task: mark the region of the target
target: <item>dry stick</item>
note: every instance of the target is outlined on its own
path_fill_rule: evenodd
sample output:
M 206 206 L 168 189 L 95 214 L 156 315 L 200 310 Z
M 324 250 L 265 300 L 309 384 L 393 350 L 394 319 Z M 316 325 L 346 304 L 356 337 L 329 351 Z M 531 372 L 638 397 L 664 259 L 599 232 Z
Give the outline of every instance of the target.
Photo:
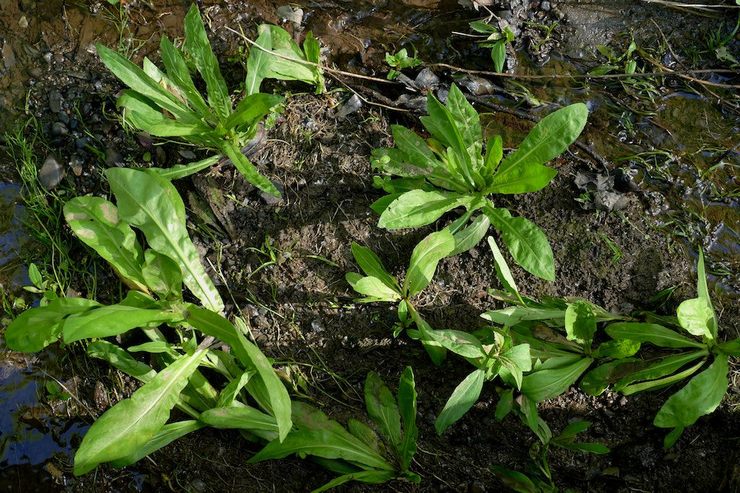
M 714 9 L 724 9 L 733 10 L 740 9 L 740 6 L 734 5 L 723 5 L 701 4 L 690 4 L 684 3 L 665 0 L 643 0 L 643 2 L 648 3 L 653 3 L 660 4 L 672 7 L 687 9 L 694 9 L 711 12 L 713 8 Z

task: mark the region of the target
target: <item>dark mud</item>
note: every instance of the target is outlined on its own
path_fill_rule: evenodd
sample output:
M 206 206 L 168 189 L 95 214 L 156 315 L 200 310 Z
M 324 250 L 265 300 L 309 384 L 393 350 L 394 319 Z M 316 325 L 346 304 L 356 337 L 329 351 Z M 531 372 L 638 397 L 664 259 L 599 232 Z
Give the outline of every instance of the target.
M 472 411 L 441 438 L 434 431 L 434 418 L 469 367 L 454 359 L 434 368 L 421 347 L 406 338 L 392 339 L 393 311 L 382 305 L 355 305 L 343 274 L 355 269 L 349 248 L 353 240 L 375 249 L 394 273 L 401 274 L 414 245 L 432 229 L 392 233 L 379 229 L 368 205 L 381 195 L 373 187 L 368 155 L 373 147 L 390 144 L 389 124 L 416 125 L 416 115 L 367 105 L 342 120 L 335 117 L 348 95 L 336 92 L 321 96 L 300 94 L 292 98 L 252 160 L 285 191 L 282 201 L 267 200 L 226 165 L 177 184 L 189 208 L 191 230 L 232 313 L 243 315 L 258 343 L 298 390 L 340 421 L 362 413 L 361 388 L 367 371 L 375 370 L 392 383 L 406 365 L 414 367 L 419 393 L 420 448 L 414 468 L 424 477 L 420 488 L 395 481 L 381 491 L 502 491 L 488 467 L 497 464 L 524 471 L 534 437 L 516 418 L 495 422 L 496 392 L 489 385 Z M 721 326 L 734 337 L 738 336 L 737 281 L 735 165 L 716 167 L 718 154 L 731 150 L 723 159 L 736 159 L 736 118 L 705 96 L 661 97 L 659 111 L 633 123 L 639 131 L 622 139 L 614 119 L 616 87 L 526 83 L 532 94 L 546 104 L 587 100 L 595 111 L 583 144 L 552 164 L 560 171 L 552 185 L 539 193 L 500 199 L 500 204 L 540 224 L 551 241 L 557 264 L 557 282 L 548 284 L 514 268 L 520 289 L 529 296 L 580 296 L 619 312 L 656 308 L 669 311 L 694 292 L 694 246 L 702 242 L 714 267 L 710 284 L 726 294 L 717 303 Z M 312 462 L 293 459 L 246 466 L 245 461 L 257 448 L 234 433 L 206 430 L 183 439 L 129 469 L 105 469 L 78 479 L 71 474 L 72 456 L 88 422 L 133 390 L 134 384 L 109 368 L 84 358 L 82 348 L 74 346 L 28 359 L 1 349 L 0 488 L 10 491 L 307 491 L 332 477 Z M 115 95 L 121 88 L 92 55 L 93 41 L 119 47 L 119 11 L 95 1 L 89 7 L 28 1 L 3 3 L 0 16 L 9 28 L 2 41 L 20 55 L 3 73 L 4 112 L 16 112 L 43 136 L 37 148 L 39 164 L 51 153 L 63 163 L 67 174 L 57 191 L 62 198 L 84 193 L 107 194 L 100 172 L 109 166 L 166 166 L 188 159 L 190 149 L 172 144 L 157 146 L 122 129 L 115 117 Z M 669 452 L 662 451 L 663 432 L 651 423 L 667 392 L 624 397 L 609 393 L 593 399 L 575 390 L 541 406 L 543 416 L 556 432 L 576 417 L 595 423 L 583 438 L 608 444 L 613 453 L 599 457 L 557 450 L 550 455 L 556 485 L 581 491 L 737 491 L 740 485 L 737 467 L 738 391 L 736 368 L 727 399 L 715 413 L 699 420 Z M 450 2 L 361 2 L 304 5 L 301 26 L 284 24 L 299 33 L 313 29 L 340 68 L 382 76 L 382 55 L 411 42 L 429 59 L 473 67 L 483 63 L 486 54 L 448 33 L 463 30 L 474 15 Z M 484 325 L 479 313 L 500 306 L 486 291 L 498 285 L 487 250 L 482 247 L 441 263 L 437 276 L 417 306 L 435 327 L 468 330 Z M 225 26 L 253 33 L 259 21 L 281 22 L 274 2 L 257 1 L 245 6 L 238 2 L 203 2 L 214 42 L 233 88 L 244 76 L 238 58 L 243 41 Z M 155 58 L 159 35 L 178 36 L 187 1 L 154 8 L 142 2 L 128 2 L 123 49 Z M 505 107 L 489 116 L 488 132 L 507 126 L 507 146 L 515 146 L 532 123 L 517 116 L 545 114 L 554 104 L 530 112 L 521 90 L 501 80 L 501 92 L 492 100 Z M 584 197 L 580 178 L 590 174 L 613 175 L 620 206 L 611 212 Z M 77 276 L 73 290 L 111 300 L 120 289 L 112 274 L 103 267 Z M 541 69 L 529 43 L 517 70 L 533 72 L 582 68 L 565 47 Z M 555 20 L 559 11 L 516 2 L 502 7 L 514 19 Z M 0 234 L 17 234 L 20 211 L 13 197 L 2 209 Z M 4 266 L 22 263 L 0 251 L 3 286 L 28 284 L 23 268 L 8 276 Z M 647 149 L 667 148 L 677 159 L 654 162 L 630 157 Z M 372 90 L 394 101 L 405 89 L 370 84 Z M 45 384 L 56 379 L 74 396 L 51 395 Z M 89 257 L 68 235 L 74 260 Z M 275 91 L 305 92 L 303 86 L 275 84 Z M 618 30 L 612 24 L 600 30 L 609 42 Z M 668 302 L 652 299 L 659 291 L 673 289 Z M 547 49 L 562 47 L 566 36 L 558 33 Z M 14 180 L 11 163 L 3 162 L 4 178 Z M 349 485 L 344 491 L 371 491 L 368 487 Z M 566 35 L 578 23 L 564 19 Z M 30 23 L 25 29 L 17 22 L 21 15 Z M 439 73 L 447 85 L 451 74 Z

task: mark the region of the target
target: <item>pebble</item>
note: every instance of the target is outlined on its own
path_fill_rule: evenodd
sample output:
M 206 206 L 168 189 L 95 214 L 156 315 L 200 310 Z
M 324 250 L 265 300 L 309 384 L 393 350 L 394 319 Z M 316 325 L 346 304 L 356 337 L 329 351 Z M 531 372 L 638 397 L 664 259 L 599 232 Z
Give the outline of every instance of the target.
M 65 172 L 62 166 L 53 155 L 48 155 L 45 160 L 44 163 L 39 171 L 39 180 L 43 187 L 50 191 L 57 186 L 65 176 Z
M 340 108 L 340 109 L 336 114 L 336 118 L 340 120 L 345 119 L 349 115 L 359 110 L 362 106 L 362 102 L 356 93 Z
M 62 94 L 58 91 L 54 90 L 49 93 L 48 100 L 50 110 L 54 113 L 59 113 L 62 109 Z
M 60 122 L 56 122 L 52 124 L 51 131 L 52 136 L 62 136 L 67 135 L 69 131 L 67 127 L 64 123 Z
M 544 1 L 541 3 L 541 7 L 543 11 L 550 11 L 551 9 L 551 5 L 549 1 Z
M 439 84 L 439 77 L 433 72 L 428 68 L 424 68 L 417 76 L 415 79 L 414 84 L 418 89 L 423 90 L 433 90 L 437 88 Z

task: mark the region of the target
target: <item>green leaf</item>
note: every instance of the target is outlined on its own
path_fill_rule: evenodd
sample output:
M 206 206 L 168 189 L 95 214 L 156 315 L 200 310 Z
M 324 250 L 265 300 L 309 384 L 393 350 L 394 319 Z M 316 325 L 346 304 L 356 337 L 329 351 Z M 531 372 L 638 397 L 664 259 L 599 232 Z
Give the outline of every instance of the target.
M 586 371 L 593 361 L 591 358 L 582 358 L 573 363 L 557 368 L 536 371 L 524 377 L 521 389 L 522 393 L 534 401 L 537 402 L 553 398 L 567 391 L 570 386 L 574 384 L 582 373 Z
M 727 341 L 718 345 L 717 348 L 721 351 L 731 356 L 738 357 L 740 356 L 740 339 L 735 339 L 733 340 Z
M 248 96 L 259 92 L 262 80 L 266 78 L 273 78 L 283 80 L 297 80 L 309 83 L 317 83 L 317 69 L 305 63 L 306 58 L 298 46 L 293 40 L 288 32 L 278 26 L 262 24 L 258 27 L 259 35 L 255 42 L 255 46 L 251 46 L 247 65 L 246 88 Z
M 128 456 L 112 461 L 111 464 L 115 467 L 125 467 L 134 464 L 143 458 L 164 447 L 187 434 L 198 430 L 206 426 L 206 425 L 196 420 L 187 420 L 164 425 L 147 443 Z
M 183 48 L 189 55 L 206 84 L 209 104 L 221 118 L 226 118 L 231 114 L 232 106 L 225 80 L 221 73 L 218 61 L 213 52 L 197 5 L 193 4 L 186 15 L 184 20 L 185 40 Z
M 487 354 L 479 340 L 472 334 L 465 332 L 454 330 L 439 330 L 431 329 L 426 332 L 433 340 L 437 342 L 443 347 L 465 358 L 484 358 Z
M 395 468 L 374 450 L 348 432 L 336 422 L 328 419 L 323 413 L 301 402 L 293 402 L 294 418 L 299 429 L 290 432 L 282 442 L 274 440 L 268 444 L 247 462 L 255 463 L 271 459 L 279 459 L 294 454 L 301 456 L 310 455 L 326 459 L 341 459 L 373 468 L 392 472 Z
M 177 118 L 187 120 L 192 118 L 193 113 L 171 93 L 167 91 L 141 69 L 119 54 L 101 44 L 97 44 L 96 49 L 99 56 L 104 65 L 118 78 L 125 84 L 133 90 L 149 99 L 157 105 L 171 113 Z
M 439 436 L 451 425 L 461 418 L 477 401 L 480 395 L 485 377 L 485 371 L 478 369 L 469 374 L 455 389 L 437 418 L 435 422 L 435 428 Z
M 481 152 L 482 132 L 478 113 L 474 108 L 467 100 L 457 85 L 452 84 L 449 91 L 446 104 L 449 111 L 459 132 L 466 151 L 467 149 L 473 164 L 481 160 Z
M 554 257 L 547 238 L 540 228 L 533 223 L 522 217 L 512 217 L 508 209 L 487 207 L 485 212 L 493 225 L 500 233 L 507 247 L 515 261 L 526 270 L 536 276 L 549 281 L 554 281 L 555 277 Z
M 506 57 L 506 42 L 502 39 L 493 44 L 491 48 L 491 54 L 495 69 L 496 72 L 501 73 L 503 69 Z
M 373 277 L 378 279 L 387 287 L 392 290 L 400 293 L 400 287 L 397 281 L 387 270 L 378 256 L 370 249 L 353 242 L 351 246 L 351 250 L 356 262 L 367 276 Z
M 208 168 L 222 160 L 220 155 L 215 155 L 197 162 L 175 165 L 167 169 L 153 167 L 145 169 L 147 172 L 156 174 L 163 178 L 171 181 L 174 180 L 184 178 Z
M 650 380 L 629 385 L 621 389 L 621 393 L 628 395 L 649 390 L 654 390 L 662 388 L 685 379 L 692 375 L 701 368 L 704 362 L 701 361 L 693 366 L 675 374 L 656 380 Z
M 204 423 L 212 427 L 219 429 L 240 429 L 250 431 L 262 431 L 278 433 L 278 429 L 275 418 L 249 406 L 232 406 L 230 407 L 220 407 L 209 409 L 201 413 L 199 420 Z
M 215 311 L 223 311 L 223 303 L 219 294 L 206 272 L 200 260 L 199 254 L 188 235 L 186 224 L 185 208 L 181 198 L 172 184 L 163 178 L 139 170 L 122 168 L 106 169 L 106 176 L 117 199 L 119 215 L 121 219 L 141 229 L 151 248 L 177 262 L 182 271 L 184 283 L 197 298 L 207 307 Z
M 712 316 L 708 324 L 711 335 L 711 339 L 717 339 L 718 327 L 717 321 L 709 294 L 705 269 L 704 256 L 703 251 L 699 250 L 699 258 L 697 266 L 697 288 L 698 298 L 704 300 L 706 304 L 712 312 Z
M 245 178 L 247 181 L 266 193 L 276 197 L 281 197 L 281 194 L 272 182 L 260 173 L 257 169 L 240 150 L 233 144 L 229 142 L 224 142 L 220 149 L 226 154 L 237 169 Z
M 63 333 L 65 344 L 88 338 L 100 338 L 118 335 L 139 327 L 155 327 L 163 323 L 173 323 L 183 319 L 183 314 L 178 313 L 171 310 L 157 309 L 149 310 L 118 304 L 93 309 L 85 312 L 71 315 L 65 321 L 63 325 Z
M 424 238 L 414 249 L 412 253 L 403 287 L 403 291 L 409 296 L 413 296 L 419 293 L 428 286 L 433 277 L 439 261 L 448 256 L 455 249 L 455 240 L 452 234 L 445 229 L 438 232 L 433 233 Z
M 475 199 L 471 196 L 463 196 L 449 192 L 412 190 L 402 194 L 387 206 L 381 215 L 378 226 L 382 228 L 391 230 L 405 228 L 414 228 L 430 224 L 440 218 L 444 213 L 461 206 L 469 207 Z
M 244 337 L 230 322 L 220 315 L 211 311 L 188 304 L 189 317 L 187 322 L 207 335 L 214 336 L 229 345 L 236 356 L 245 367 L 256 371 L 257 375 L 248 384 L 251 390 L 259 382 L 262 386 L 259 390 L 266 394 L 267 402 L 257 401 L 272 412 L 276 419 L 279 431 L 280 440 L 284 439 L 292 428 L 291 413 L 291 401 L 286 389 L 274 371 L 269 361 L 261 351 Z
M 484 215 L 479 215 L 467 226 L 454 234 L 455 242 L 455 248 L 449 256 L 454 256 L 468 251 L 475 247 L 483 238 L 487 232 L 490 226 L 490 220 Z
M 535 308 L 523 306 L 511 306 L 506 308 L 483 313 L 481 317 L 496 324 L 509 326 L 513 326 L 522 321 L 557 320 L 564 319 L 564 310 L 545 308 Z
M 605 329 L 608 335 L 615 339 L 628 339 L 634 341 L 643 343 L 647 342 L 660 347 L 673 348 L 705 348 L 704 344 L 690 339 L 672 330 L 657 324 L 630 322 L 619 322 L 608 325 Z
M 671 374 L 687 364 L 697 359 L 707 355 L 709 351 L 703 350 L 669 356 L 660 359 L 636 371 L 634 371 L 623 377 L 614 385 L 614 391 L 620 392 L 626 387 L 635 382 L 658 379 Z
M 523 373 L 531 370 L 532 366 L 532 362 L 529 344 L 520 344 L 512 347 L 499 356 L 502 367 L 499 372 L 503 378 L 507 373 L 511 375 L 516 385 L 517 389 L 521 389 L 523 377 Z
M 585 126 L 588 116 L 588 110 L 585 104 L 577 103 L 558 110 L 543 118 L 529 133 L 518 149 L 507 156 L 501 163 L 492 181 L 492 187 L 496 189 L 497 193 L 520 193 L 538 190 L 546 185 L 554 175 L 554 170 L 546 171 L 542 165 L 564 152 L 577 138 Z
M 712 364 L 705 370 L 690 380 L 688 384 L 670 397 L 661 408 L 655 418 L 653 424 L 658 427 L 665 428 L 685 428 L 695 423 L 699 417 L 713 412 L 719 405 L 728 387 L 728 358 L 724 356 L 717 356 Z
M 615 376 L 619 371 L 620 366 L 625 365 L 630 361 L 620 360 L 616 360 L 601 365 L 591 370 L 585 374 L 580 383 L 580 388 L 589 395 L 593 396 L 597 396 L 603 393 L 611 383 L 613 383 L 618 377 Z
M 493 176 L 500 163 L 503 156 L 503 141 L 501 135 L 496 135 L 488 141 L 486 148 L 486 154 L 484 160 L 484 175 L 488 181 L 489 178 Z
M 198 120 L 198 115 L 191 112 L 180 117 L 180 121 L 168 117 L 159 107 L 137 92 L 126 89 L 117 101 L 117 107 L 124 109 L 123 114 L 125 121 L 136 128 L 158 137 L 188 137 L 194 141 L 204 142 L 211 141 L 215 139 L 212 129 Z
M 396 291 L 385 284 L 378 278 L 370 276 L 363 277 L 356 273 L 348 273 L 345 277 L 352 289 L 367 297 L 359 301 L 371 302 L 378 301 L 394 301 L 400 299 L 401 295 Z
M 401 429 L 401 419 L 397 403 L 393 395 L 375 371 L 367 374 L 364 389 L 364 394 L 366 407 L 368 414 L 378 426 L 382 434 L 396 450 L 400 447 L 402 434 Z
M 195 86 L 185 60 L 179 49 L 164 35 L 160 41 L 160 54 L 167 73 L 168 78 L 181 90 L 186 97 L 191 107 L 205 117 L 211 114 L 210 109 L 200 93 Z
M 596 358 L 607 358 L 620 359 L 632 356 L 638 352 L 641 346 L 640 342 L 627 339 L 622 339 L 620 340 L 613 340 L 602 343 L 596 349 L 592 355 Z
M 79 313 L 83 313 L 101 305 L 95 301 L 82 298 L 59 298 L 49 302 L 46 306 L 37 307 L 26 310 L 13 320 L 4 332 L 5 344 L 10 350 L 24 352 L 37 352 L 58 340 L 62 334 L 64 321 L 68 316 Z
M 518 296 L 518 288 L 511 272 L 493 237 L 489 236 L 487 239 L 489 245 L 492 251 L 494 259 L 494 264 L 497 275 L 505 290 Z
M 499 400 L 496 407 L 495 413 L 495 417 L 497 421 L 501 421 L 510 413 L 513 408 L 514 400 L 513 393 L 513 389 L 505 389 L 499 396 Z
M 156 371 L 144 363 L 137 361 L 123 349 L 107 341 L 100 341 L 90 342 L 87 347 L 87 355 L 105 361 L 115 368 L 128 375 L 144 383 L 151 381 L 156 375 Z
M 596 320 L 589 303 L 581 302 L 569 303 L 565 313 L 565 327 L 568 340 L 574 341 L 586 347 L 590 347 L 591 342 L 596 331 Z
M 367 470 L 363 471 L 353 472 L 338 477 L 327 483 L 321 487 L 314 490 L 310 493 L 321 493 L 351 481 L 356 481 L 368 484 L 382 484 L 395 478 L 395 474 L 393 471 L 377 470 Z
M 236 110 L 228 117 L 224 125 L 226 129 L 238 128 L 249 129 L 253 129 L 263 118 L 269 114 L 284 101 L 283 97 L 277 95 L 259 93 L 246 96 L 237 106 Z
M 255 371 L 251 370 L 247 370 L 238 373 L 224 388 L 219 395 L 217 403 L 217 407 L 227 407 L 232 405 L 238 396 L 239 393 L 255 374 Z
M 131 353 L 138 352 L 146 352 L 154 354 L 159 354 L 164 353 L 173 354 L 173 345 L 165 341 L 151 341 L 149 342 L 127 347 L 127 351 Z
M 347 423 L 347 429 L 351 434 L 376 451 L 380 452 L 380 444 L 378 435 L 373 429 L 364 423 L 356 419 L 350 418 Z
M 142 249 L 137 240 L 134 232 L 129 225 L 119 220 L 118 209 L 110 202 L 99 197 L 85 196 L 72 198 L 64 206 L 65 219 L 77 237 L 87 245 L 92 248 L 111 265 L 116 272 L 130 288 L 148 292 L 141 270 L 143 258 Z
M 397 450 L 401 465 L 402 471 L 407 471 L 416 452 L 417 448 L 418 428 L 416 423 L 417 411 L 417 394 L 415 388 L 415 380 L 413 371 L 411 367 L 407 365 L 402 374 L 399 383 L 397 397 L 400 413 L 403 432 L 403 438 Z
M 520 472 L 511 470 L 501 466 L 495 465 L 490 467 L 493 473 L 505 486 L 518 493 L 541 493 L 542 490 L 527 476 Z
M 706 299 L 700 298 L 684 300 L 677 308 L 677 315 L 680 325 L 688 332 L 693 335 L 713 339 L 714 336 L 710 327 L 714 317 L 714 312 L 711 306 L 707 303 Z
M 392 125 L 391 129 L 395 145 L 401 153 L 405 162 L 423 170 L 428 170 L 442 165 L 424 140 L 418 134 L 411 130 L 400 125 Z M 383 166 L 375 159 L 373 166 L 383 170 Z
M 198 350 L 193 355 L 181 357 L 156 375 L 151 381 L 140 388 L 129 398 L 121 401 L 102 415 L 88 430 L 75 456 L 74 465 L 74 474 L 78 476 L 89 472 L 100 463 L 123 459 L 135 453 L 152 439 L 162 428 L 169 418 L 171 410 L 178 401 L 179 395 L 187 385 L 189 377 L 196 369 L 207 350 Z
M 151 249 L 147 249 L 144 255 L 145 260 L 141 270 L 142 275 L 148 287 L 161 299 L 165 299 L 174 300 L 182 298 L 182 272 L 179 265 L 169 257 Z

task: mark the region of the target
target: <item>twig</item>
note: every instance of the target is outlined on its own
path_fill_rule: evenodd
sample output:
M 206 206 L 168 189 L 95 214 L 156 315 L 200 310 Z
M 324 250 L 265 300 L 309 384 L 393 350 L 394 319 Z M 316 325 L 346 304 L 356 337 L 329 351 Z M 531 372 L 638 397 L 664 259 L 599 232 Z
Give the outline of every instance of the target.
M 740 9 L 740 6 L 734 5 L 712 4 L 693 4 L 677 2 L 665 0 L 641 0 L 646 3 L 654 3 L 682 9 L 694 9 L 711 12 L 714 9 L 722 9 L 735 10 Z

